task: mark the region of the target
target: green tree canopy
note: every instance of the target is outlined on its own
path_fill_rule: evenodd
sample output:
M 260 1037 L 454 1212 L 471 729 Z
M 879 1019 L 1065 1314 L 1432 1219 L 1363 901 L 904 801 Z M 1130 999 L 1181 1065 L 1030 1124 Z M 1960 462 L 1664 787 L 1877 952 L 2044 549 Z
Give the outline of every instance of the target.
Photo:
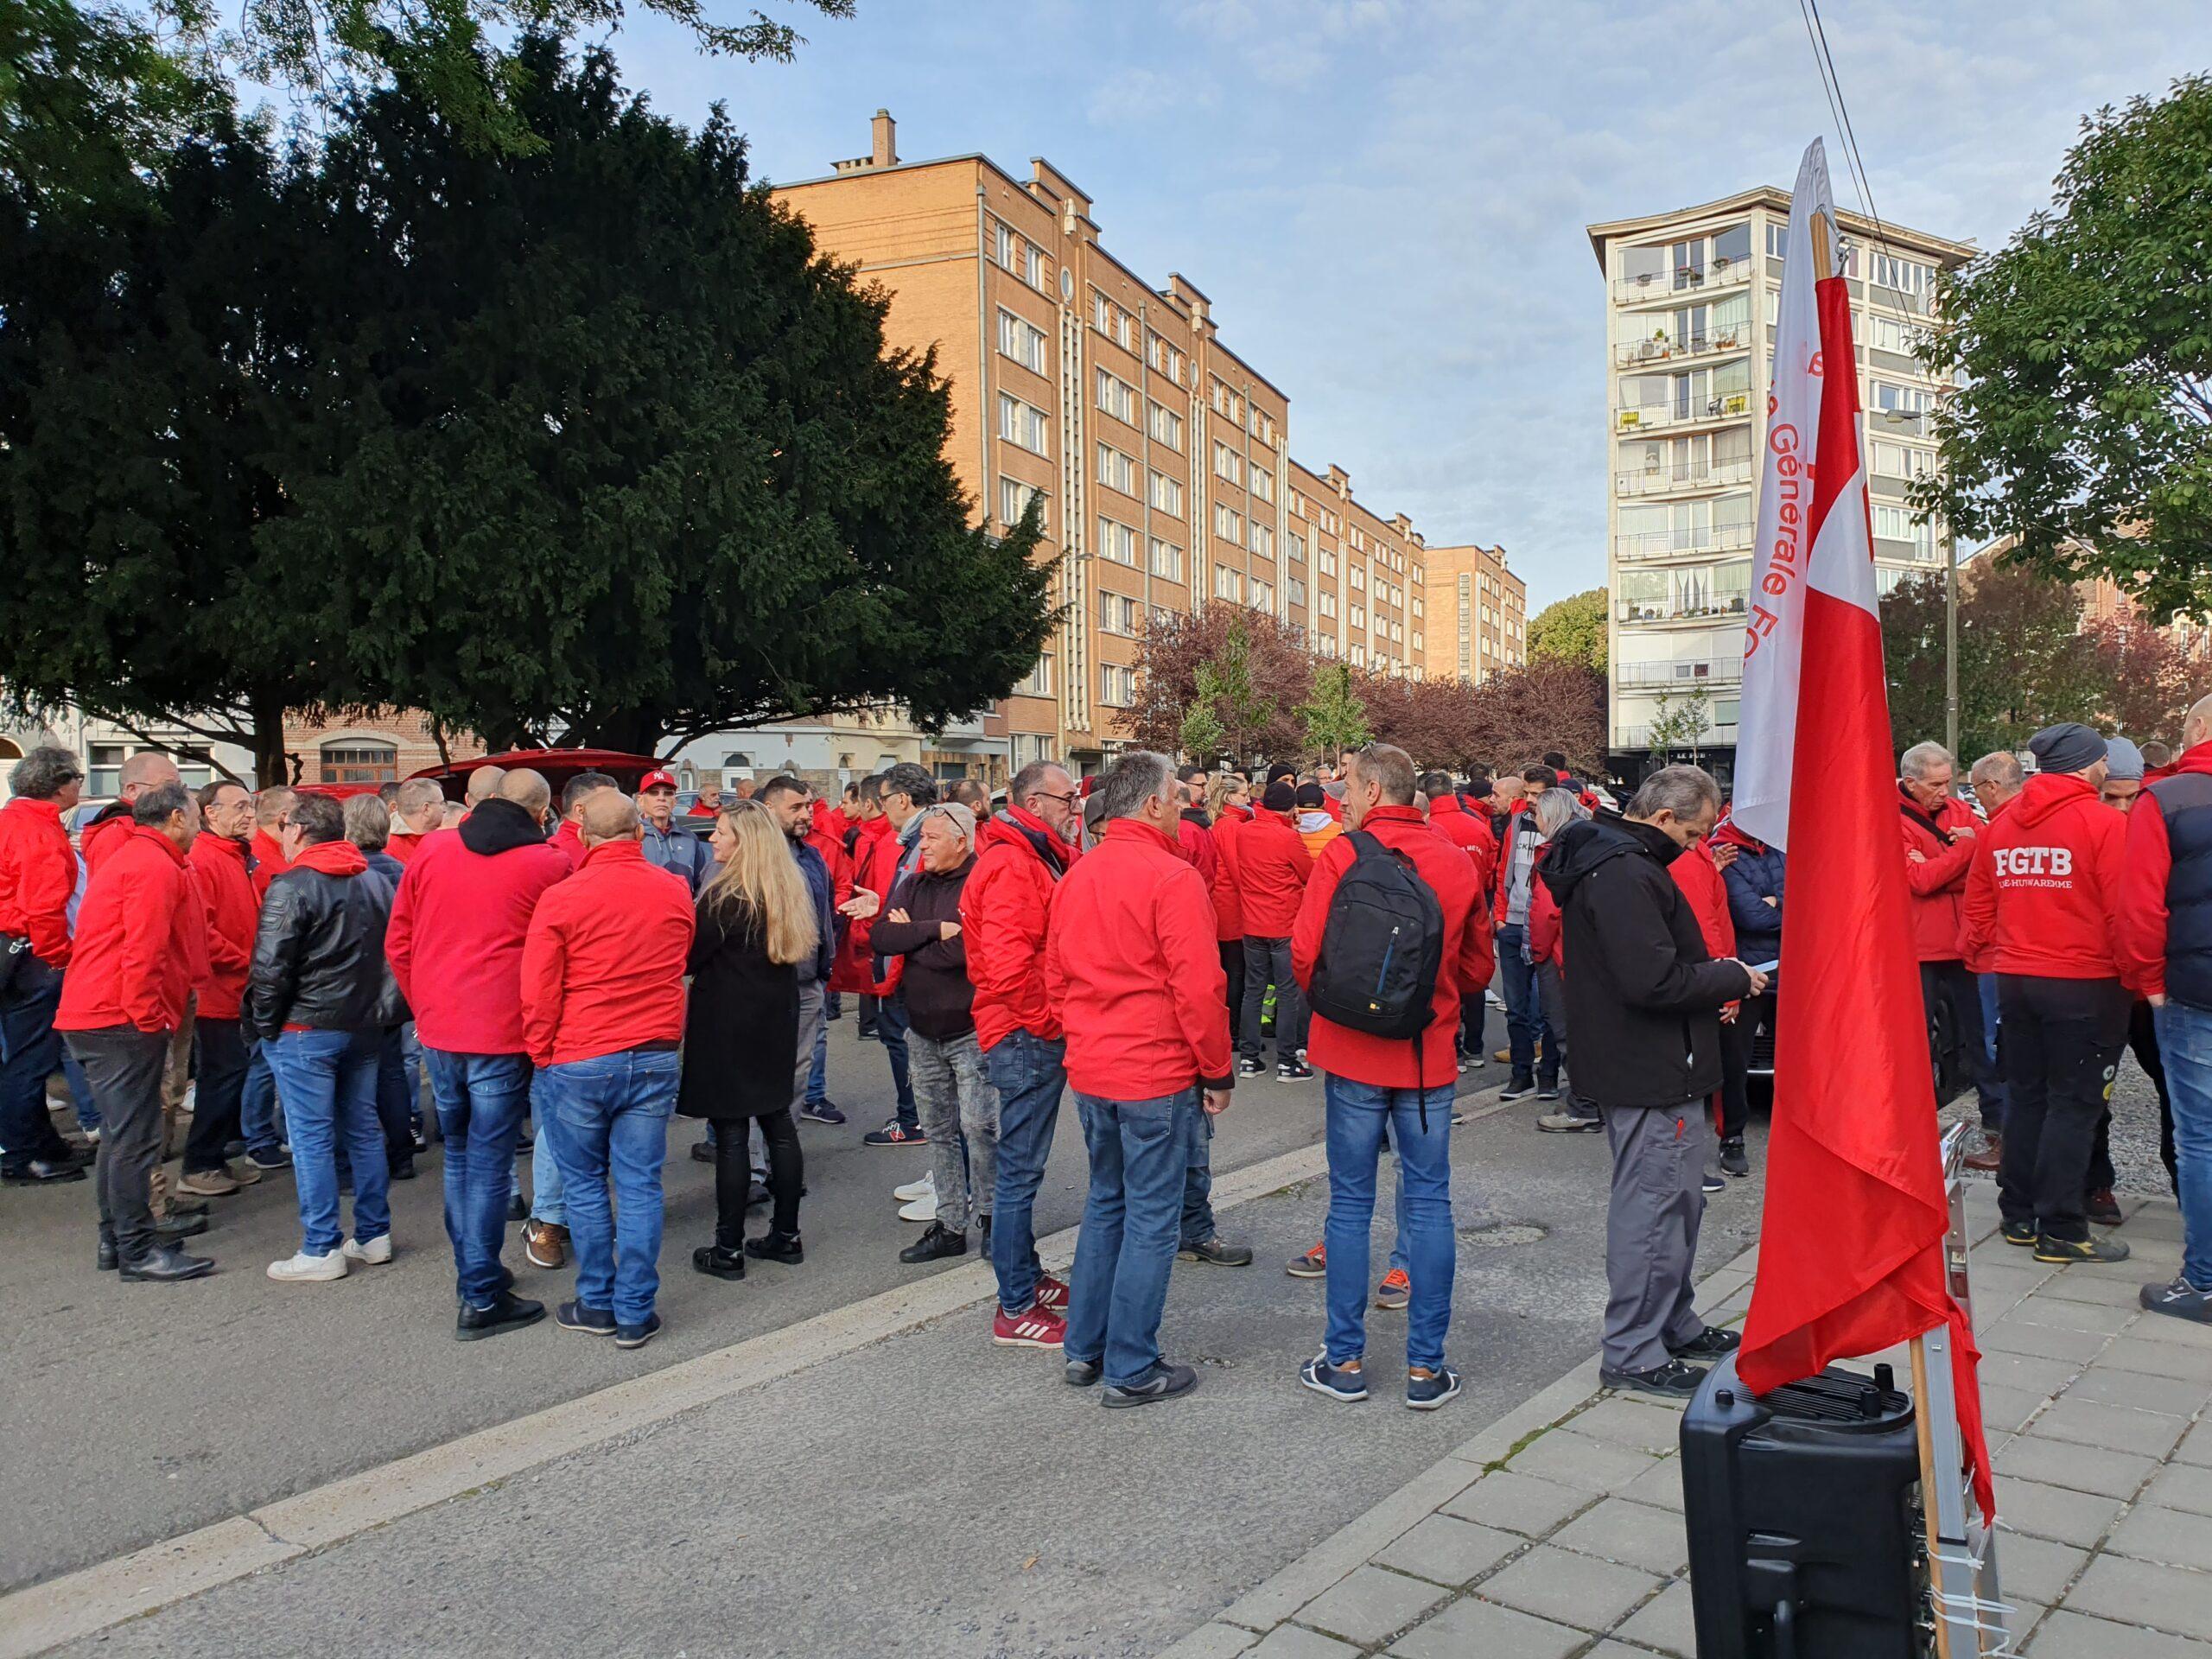
M 1325 661 L 1315 670 L 1312 696 L 1295 711 L 1304 722 L 1306 748 L 1331 765 L 1344 750 L 1356 748 L 1371 741 L 1374 734 L 1351 666 L 1340 661 Z
M 1975 259 L 1944 283 L 1942 323 L 1923 353 L 1938 372 L 1961 376 L 1961 386 L 1936 416 L 1945 467 L 1921 485 L 1917 505 L 1942 512 L 1961 537 L 2016 537 L 2018 556 L 2054 575 L 2108 574 L 2162 610 L 2212 606 L 2212 75 L 2180 79 L 2164 100 L 2140 99 L 2089 116 L 2056 181 L 2054 208 L 2034 216 L 2006 246 Z
M 1601 587 L 1570 595 L 1545 607 L 1528 624 L 1528 655 L 1530 662 L 1552 661 L 1592 669 L 1602 674 L 1606 671 L 1608 652 L 1608 593 Z

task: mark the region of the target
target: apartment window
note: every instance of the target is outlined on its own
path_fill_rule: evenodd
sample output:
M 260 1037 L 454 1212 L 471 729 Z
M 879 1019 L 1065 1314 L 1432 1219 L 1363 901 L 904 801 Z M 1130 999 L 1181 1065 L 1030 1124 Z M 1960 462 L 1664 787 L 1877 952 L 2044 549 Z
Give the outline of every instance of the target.
M 1871 279 L 1875 285 L 1911 295 L 1920 295 L 1931 291 L 1934 286 L 1935 272 L 1932 267 L 1892 255 L 1878 251 L 1872 255 L 1870 267 Z
M 1323 618 L 1334 618 L 1338 613 L 1338 603 L 1336 595 L 1332 592 L 1324 591 L 1318 594 L 1318 611 Z
M 1185 367 L 1185 354 L 1156 334 L 1147 335 L 1147 362 L 1154 371 L 1164 375 L 1179 386 L 1183 384 Z
M 1133 496 L 1138 494 L 1137 467 L 1134 458 L 1103 442 L 1097 446 L 1097 480 L 1102 484 Z
M 1243 577 L 1241 573 L 1229 567 L 1216 564 L 1213 589 L 1216 598 L 1231 601 L 1241 601 L 1243 594 Z
M 1093 311 L 1093 326 L 1099 333 L 1111 335 L 1114 306 L 1103 295 L 1094 293 Z
M 1251 603 L 1255 608 L 1270 612 L 1274 611 L 1275 595 L 1274 585 L 1268 582 L 1256 578 L 1251 582 Z
M 1097 407 L 1102 410 L 1131 425 L 1135 424 L 1136 395 L 1135 388 L 1102 367 L 1096 372 L 1096 393 Z
M 1274 528 L 1255 519 L 1251 524 L 1251 550 L 1256 555 L 1272 559 L 1274 553 Z
M 1137 534 L 1131 527 L 1102 516 L 1097 520 L 1097 550 L 1101 556 L 1117 563 L 1134 568 L 1137 563 Z
M 1350 659 L 1354 666 L 1363 667 L 1367 664 L 1367 651 L 1365 645 L 1359 644 L 1355 644 L 1351 646 Z
M 1926 329 L 1878 313 L 1870 313 L 1865 316 L 1864 343 L 1871 347 L 1905 355 L 1915 354 L 1928 338 Z
M 1023 258 L 1020 274 L 1024 281 L 1033 289 L 1043 291 L 1046 286 L 1048 270 L 1040 251 L 1033 245 L 1025 243 L 1022 250 Z
M 999 312 L 999 349 L 1001 353 L 1035 372 L 1044 373 L 1046 366 L 1046 337 L 1043 331 L 1011 312 L 1001 308 Z
M 1150 402 L 1147 411 L 1147 430 L 1154 440 L 1179 453 L 1184 449 L 1184 417 L 1157 402 Z
M 1425 613 L 1425 607 L 1423 598 L 1415 594 L 1411 602 L 1411 613 L 1416 619 L 1421 619 Z
M 1931 410 L 1936 400 L 1933 392 L 1924 388 L 1901 385 L 1876 379 L 1872 383 L 1873 407 L 1876 411 L 1885 414 L 1916 415 Z
M 1350 574 L 1350 587 L 1356 591 L 1365 591 L 1367 585 L 1367 577 L 1365 566 L 1356 564 L 1351 567 Z
M 1873 533 L 1878 538 L 1910 543 L 1913 547 L 1915 558 L 1931 559 L 1934 556 L 1933 524 L 1916 523 L 1913 511 L 1909 508 L 1877 503 L 1873 509 Z
M 1222 539 L 1241 547 L 1243 543 L 1244 530 L 1244 517 L 1223 504 L 1217 502 L 1215 505 L 1214 523 L 1215 533 Z
M 1349 620 L 1353 629 L 1364 629 L 1367 624 L 1367 614 L 1363 607 L 1356 603 L 1351 607 Z
M 1274 501 L 1274 474 L 1268 469 L 1255 465 L 1252 469 L 1251 489 L 1255 497 L 1262 500 Z
M 993 255 L 995 262 L 1011 273 L 1017 269 L 1017 239 L 1004 222 L 993 221 Z
M 1390 637 L 1394 644 L 1402 643 L 1403 639 L 1402 624 L 1393 621 L 1389 626 Z
M 1214 471 L 1217 476 L 1234 485 L 1242 485 L 1243 477 L 1242 458 L 1237 451 L 1217 440 L 1214 446 Z
M 1302 563 L 1306 556 L 1306 543 L 1304 538 L 1294 531 L 1287 533 L 1287 558 L 1291 563 Z
M 1414 565 L 1409 573 L 1411 583 L 1416 587 L 1425 585 L 1425 575 L 1423 568 L 1419 565 Z
M 1119 636 L 1134 638 L 1136 634 L 1140 609 L 1137 601 L 1126 595 L 1105 594 L 1102 595 L 1102 627 L 1104 632 Z
M 1318 554 L 1319 574 L 1327 576 L 1335 576 L 1338 571 L 1338 556 L 1334 551 L 1323 548 Z
M 1135 699 L 1135 670 L 1132 667 L 1109 664 L 1102 665 L 1101 703 L 1114 708 L 1126 708 L 1133 705 Z
M 350 741 L 324 745 L 321 751 L 322 781 L 327 784 L 380 784 L 397 780 L 397 750 L 393 745 Z
M 1052 696 L 1054 690 L 1053 654 L 1048 652 L 1040 654 L 1027 678 L 1014 688 L 1016 695 L 1046 697 Z
M 1412 636 L 1412 648 L 1416 652 L 1421 652 L 1425 648 L 1425 639 L 1423 632 L 1416 628 Z
M 119 793 L 121 769 L 126 757 L 125 747 L 116 744 L 94 744 L 89 746 L 87 752 L 89 765 L 84 792 L 93 797 L 114 797 Z
M 1149 553 L 1151 575 L 1179 582 L 1184 579 L 1183 550 L 1176 544 L 1155 537 L 1151 539 Z
M 1039 486 L 1001 475 L 999 485 L 1001 521 L 1009 526 L 1019 523 L 1031 501 L 1045 496 L 1047 493 Z M 1040 513 L 1040 527 L 1046 524 L 1044 515 Z
M 1179 518 L 1182 514 L 1185 497 L 1183 486 L 1180 480 L 1163 473 L 1154 471 L 1148 474 L 1148 501 L 1154 509 Z
M 1305 582 L 1298 577 L 1287 578 L 1286 585 L 1287 601 L 1291 607 L 1303 607 L 1306 601 L 1306 589 Z
M 1871 442 L 1872 471 L 1875 474 L 1897 478 L 1912 479 L 1932 474 L 1936 465 L 1936 451 L 1877 438 Z
M 1049 456 L 1048 419 L 1044 410 L 1006 392 L 1000 393 L 1000 436 L 1040 456 Z
M 1770 258 L 1780 260 L 1786 258 L 1787 241 L 1787 221 L 1770 219 L 1766 222 L 1765 233 L 1766 251 Z

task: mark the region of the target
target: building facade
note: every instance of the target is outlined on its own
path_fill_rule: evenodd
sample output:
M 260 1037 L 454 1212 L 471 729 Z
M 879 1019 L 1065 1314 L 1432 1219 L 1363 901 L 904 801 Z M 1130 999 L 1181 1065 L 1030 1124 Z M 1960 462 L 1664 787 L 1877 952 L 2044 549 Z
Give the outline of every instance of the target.
M 1743 628 L 1752 567 L 1758 476 L 1790 198 L 1785 190 L 1763 187 L 1699 207 L 1587 227 L 1606 286 L 1610 734 L 1616 771 L 1634 778 L 1660 753 L 1696 747 L 1729 769 L 1739 712 Z M 1972 245 L 1839 212 L 1854 334 L 1878 586 L 1885 594 L 1907 575 L 1942 565 L 1936 528 L 1915 523 L 1907 499 L 1914 479 L 1937 464 L 1930 412 L 1946 388 L 1912 354 L 1936 313 L 1936 275 L 1973 256 Z
M 296 716 L 286 719 L 284 746 L 296 775 L 291 781 L 304 784 L 381 784 L 396 781 L 442 764 L 478 758 L 486 752 L 481 742 L 469 734 L 446 733 L 443 753 L 430 717 L 420 711 L 383 709 L 313 721 Z
M 1480 683 L 1501 671 L 1523 666 L 1527 660 L 1525 581 L 1510 569 L 1505 548 L 1471 545 L 1427 549 L 1427 582 L 1431 618 L 1426 634 L 1426 671 L 1428 677 L 1455 677 Z

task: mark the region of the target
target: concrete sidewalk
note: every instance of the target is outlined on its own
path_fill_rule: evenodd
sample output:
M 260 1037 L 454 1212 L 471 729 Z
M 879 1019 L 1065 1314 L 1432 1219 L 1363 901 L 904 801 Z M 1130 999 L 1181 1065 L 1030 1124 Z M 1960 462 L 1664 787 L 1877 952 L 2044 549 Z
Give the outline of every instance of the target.
M 1348 1659 L 1357 1654 L 1429 1659 L 1480 1653 L 1489 1659 L 1616 1659 L 1695 1654 L 1677 1453 L 1679 1409 L 1653 1398 L 1599 1389 L 1592 1357 L 1168 1649 L 1167 1659 Z M 2180 1222 L 2171 1199 L 2140 1201 L 2121 1230 L 2134 1259 L 2114 1266 L 2044 1267 L 1997 1238 L 1994 1187 L 1970 1186 L 1971 1266 L 1985 1408 L 1999 1482 L 1999 1567 L 2017 1650 L 2034 1659 L 2212 1659 L 2212 1329 L 2139 1311 L 2138 1286 L 2178 1271 Z M 1706 1280 L 1699 1300 L 1710 1319 L 1740 1323 L 1757 1266 L 1755 1249 Z

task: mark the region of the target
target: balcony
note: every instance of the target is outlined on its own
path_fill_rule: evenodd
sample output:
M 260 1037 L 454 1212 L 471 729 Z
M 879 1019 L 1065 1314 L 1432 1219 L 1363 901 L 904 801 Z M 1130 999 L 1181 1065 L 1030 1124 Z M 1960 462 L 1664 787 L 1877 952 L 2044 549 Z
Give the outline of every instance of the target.
M 1617 560 L 1625 563 L 1662 559 L 1681 555 L 1717 556 L 1749 550 L 1755 538 L 1755 526 L 1747 519 L 1712 526 L 1701 533 L 1689 531 L 1662 531 L 1615 537 L 1614 549 Z
M 1616 609 L 1617 620 L 1626 624 L 1636 624 L 1700 620 L 1725 620 L 1746 613 L 1747 594 L 1721 594 L 1699 601 L 1675 601 L 1662 600 L 1618 601 Z
M 1706 268 L 1682 267 L 1671 271 L 1654 271 L 1614 280 L 1611 295 L 1616 303 L 1625 304 L 1662 301 L 1679 301 L 1683 296 L 1700 297 L 1741 286 L 1750 280 L 1753 261 L 1747 259 L 1718 260 Z
M 1655 365 L 1669 361 L 1698 359 L 1749 349 L 1755 336 L 1749 324 L 1680 335 L 1663 330 L 1645 338 L 1624 340 L 1615 346 L 1616 366 L 1626 368 Z
M 1734 747 L 1738 741 L 1738 726 L 1731 723 L 1713 726 L 1696 738 L 1694 743 L 1679 736 L 1668 746 L 1674 753 L 1685 753 L 1691 750 Z M 1651 747 L 1650 725 L 1616 727 L 1615 747 L 1620 749 L 1637 749 Z
M 1688 690 L 1695 687 L 1741 683 L 1743 662 L 1738 658 L 1618 664 L 1611 669 L 1611 678 L 1616 687 L 1657 690 Z
M 1617 474 L 1616 493 L 1626 498 L 1745 486 L 1753 480 L 1752 461 L 1746 460 L 1719 462 L 1679 462 L 1656 467 L 1648 467 Z
M 1640 434 L 1657 430 L 1681 429 L 1708 423 L 1744 418 L 1751 413 L 1751 392 L 1745 390 L 1726 392 L 1688 404 L 1649 404 L 1630 408 L 1617 408 L 1614 411 L 1615 429 L 1618 432 Z

